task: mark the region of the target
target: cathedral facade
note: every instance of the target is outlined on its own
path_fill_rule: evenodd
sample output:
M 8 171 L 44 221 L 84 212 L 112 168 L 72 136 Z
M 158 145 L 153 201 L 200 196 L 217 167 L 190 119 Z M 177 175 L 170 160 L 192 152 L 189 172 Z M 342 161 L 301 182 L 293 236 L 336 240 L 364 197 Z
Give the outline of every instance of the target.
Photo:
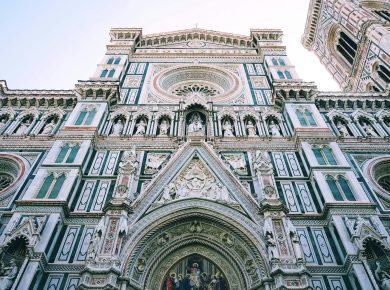
M 282 31 L 273 29 L 252 29 L 249 36 L 199 29 L 145 35 L 137 28 L 111 29 L 106 53 L 92 78 L 77 83 L 74 90 L 9 90 L 5 81 L 0 81 L 0 289 L 65 290 L 83 289 L 154 290 L 255 290 L 294 289 L 337 290 L 390 290 L 390 103 L 388 87 L 379 74 L 369 76 L 369 81 L 377 85 L 377 92 L 360 92 L 361 74 L 340 74 L 340 83 L 351 84 L 349 92 L 320 92 L 314 83 L 302 81 L 288 58 L 282 40 Z M 307 46 L 319 48 L 319 15 L 340 2 L 356 5 L 358 1 L 313 0 L 303 41 Z M 376 55 L 384 61 L 388 56 L 388 43 L 382 46 Z M 388 61 L 378 63 L 389 70 Z M 364 45 L 375 45 L 367 40 Z

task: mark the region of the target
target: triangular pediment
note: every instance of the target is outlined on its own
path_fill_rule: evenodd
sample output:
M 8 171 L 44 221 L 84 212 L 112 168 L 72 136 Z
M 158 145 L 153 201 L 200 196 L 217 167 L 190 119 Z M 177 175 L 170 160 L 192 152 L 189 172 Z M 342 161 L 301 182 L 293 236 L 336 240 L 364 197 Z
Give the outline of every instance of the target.
M 174 42 L 176 43 L 166 44 L 156 44 L 150 45 L 146 47 L 142 46 L 137 47 L 141 49 L 143 48 L 154 49 L 176 49 L 180 50 L 191 49 L 201 49 L 199 50 L 206 49 L 233 49 L 231 50 L 242 49 L 246 47 L 241 47 L 238 45 L 227 44 L 221 43 L 217 43 L 210 41 L 192 40 L 188 40 L 190 41 Z
M 196 144 L 192 144 L 188 142 L 179 149 L 164 167 L 159 172 L 148 185 L 133 204 L 134 214 L 140 216 L 157 208 L 177 202 L 185 201 L 187 203 L 194 200 L 209 202 L 232 208 L 254 218 L 257 214 L 258 208 L 256 201 L 218 154 L 213 150 L 211 146 L 204 142 Z
M 167 186 L 163 188 L 161 194 L 156 200 L 157 204 L 163 204 L 177 200 L 192 198 L 202 198 L 222 203 L 231 204 L 238 203 L 235 199 L 231 197 L 231 194 L 228 189 L 219 178 L 215 176 L 204 162 L 195 154 L 185 167 L 175 176 Z

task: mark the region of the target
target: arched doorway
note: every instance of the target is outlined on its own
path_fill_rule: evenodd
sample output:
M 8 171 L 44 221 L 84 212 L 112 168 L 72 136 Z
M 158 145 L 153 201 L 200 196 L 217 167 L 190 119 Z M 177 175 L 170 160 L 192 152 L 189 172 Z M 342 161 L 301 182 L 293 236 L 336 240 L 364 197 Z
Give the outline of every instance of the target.
M 191 274 L 193 264 L 197 263 L 201 274 L 207 275 L 207 282 L 209 287 L 213 276 L 222 280 L 226 290 L 259 289 L 263 280 L 269 277 L 269 271 L 265 256 L 265 247 L 259 233 L 253 231 L 256 226 L 251 220 L 238 212 L 221 204 L 210 202 L 200 198 L 195 199 L 174 201 L 149 213 L 136 228 L 132 234 L 135 239 L 129 242 L 123 247 L 124 254 L 128 257 L 124 264 L 123 278 L 130 281 L 130 287 L 137 289 L 162 290 L 167 276 L 174 272 L 176 278 L 180 275 Z M 199 290 L 210 290 L 207 288 L 199 288 Z

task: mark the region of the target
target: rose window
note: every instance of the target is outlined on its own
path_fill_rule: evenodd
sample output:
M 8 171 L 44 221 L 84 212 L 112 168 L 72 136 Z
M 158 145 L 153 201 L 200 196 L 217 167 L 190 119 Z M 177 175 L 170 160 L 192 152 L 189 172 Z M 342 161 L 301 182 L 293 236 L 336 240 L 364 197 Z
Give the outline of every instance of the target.
M 3 155 L 3 153 L 0 157 L 0 193 L 7 193 L 16 186 L 21 177 L 22 172 L 24 167 L 23 163 L 17 158 L 13 156 Z
M 186 102 L 195 99 L 207 102 L 210 97 L 214 101 L 226 101 L 241 96 L 243 88 L 237 75 L 222 67 L 210 66 L 194 64 L 195 65 L 182 65 L 168 68 L 161 71 L 153 77 L 152 88 L 151 93 L 157 98 L 164 101 L 173 102 L 177 102 L 182 99 Z
M 388 159 L 381 162 L 378 162 L 373 168 L 373 175 L 374 179 L 383 190 L 390 194 L 390 160 Z
M 13 183 L 14 179 L 12 176 L 6 173 L 2 172 L 0 175 L 0 191 L 1 191 L 7 188 Z
M 190 84 L 188 85 L 183 85 L 172 91 L 172 95 L 173 94 L 180 96 L 184 96 L 183 97 L 197 94 L 208 97 L 210 96 L 214 96 L 220 93 L 219 92 L 216 88 L 206 85 L 199 84 L 201 85 L 195 84 Z

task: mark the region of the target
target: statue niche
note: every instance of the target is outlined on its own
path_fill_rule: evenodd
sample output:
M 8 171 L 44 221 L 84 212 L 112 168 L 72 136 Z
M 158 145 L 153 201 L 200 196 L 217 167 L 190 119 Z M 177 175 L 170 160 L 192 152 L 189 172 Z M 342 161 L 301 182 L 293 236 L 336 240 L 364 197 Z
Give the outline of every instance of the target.
M 186 119 L 186 131 L 188 136 L 204 136 L 206 131 L 206 118 L 204 114 L 196 111 L 187 114 Z
M 45 123 L 41 130 L 40 129 L 40 134 L 43 135 L 48 135 L 53 134 L 53 132 L 56 126 L 58 121 L 58 117 L 57 116 L 53 116 L 49 118 L 48 118 Z
M 111 129 L 110 136 L 119 136 L 123 134 L 123 131 L 126 120 L 123 116 L 117 116 L 113 121 L 113 125 Z

